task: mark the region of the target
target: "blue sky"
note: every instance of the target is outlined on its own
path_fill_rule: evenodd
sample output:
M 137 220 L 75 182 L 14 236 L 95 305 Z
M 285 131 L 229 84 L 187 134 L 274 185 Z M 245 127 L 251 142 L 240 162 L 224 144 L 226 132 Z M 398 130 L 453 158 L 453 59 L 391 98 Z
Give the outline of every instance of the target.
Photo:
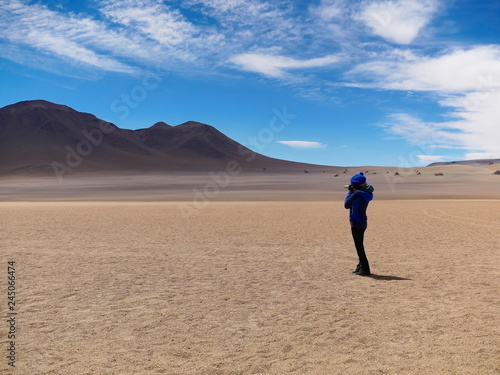
M 280 0 L 140 0 L 51 0 L 41 1 L 5 0 L 0 3 L 0 107 L 23 100 L 43 99 L 70 106 L 79 111 L 90 112 L 121 127 L 133 129 L 147 127 L 160 120 L 175 125 L 190 120 L 211 124 L 234 139 L 266 155 L 284 159 L 328 165 L 370 165 L 419 166 L 438 161 L 500 157 L 500 5 L 499 1 L 379 0 L 348 1 L 344 0 L 290 1 Z

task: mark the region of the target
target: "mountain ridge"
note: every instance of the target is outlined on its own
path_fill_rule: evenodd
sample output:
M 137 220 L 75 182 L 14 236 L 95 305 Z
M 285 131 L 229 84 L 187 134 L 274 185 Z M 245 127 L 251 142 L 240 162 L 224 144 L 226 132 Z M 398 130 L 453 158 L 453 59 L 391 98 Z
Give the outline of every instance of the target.
M 160 121 L 147 128 L 137 129 L 123 129 L 112 123 L 100 119 L 91 113 L 79 112 L 68 106 L 57 104 L 44 100 L 32 100 L 19 102 L 0 108 L 0 174 L 21 173 L 42 173 L 51 170 L 57 173 L 89 172 L 94 171 L 183 171 L 209 170 L 225 168 L 228 162 L 233 161 L 248 170 L 302 170 L 306 168 L 324 168 L 329 167 L 271 158 L 253 151 L 228 137 L 213 126 L 195 121 L 188 121 L 175 126 Z
M 481 166 L 493 164 L 500 164 L 500 159 L 494 158 L 490 159 L 481 159 L 463 160 L 444 162 L 435 162 L 428 165 L 426 166 L 429 167 L 441 166 L 456 165 L 479 166 Z

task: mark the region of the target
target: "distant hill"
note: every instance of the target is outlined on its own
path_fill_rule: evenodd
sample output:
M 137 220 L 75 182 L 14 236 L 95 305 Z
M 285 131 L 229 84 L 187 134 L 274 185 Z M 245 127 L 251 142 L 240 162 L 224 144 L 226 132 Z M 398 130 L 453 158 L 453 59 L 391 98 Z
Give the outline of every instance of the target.
M 500 164 L 500 159 L 478 159 L 476 160 L 452 161 L 450 162 L 437 162 L 429 164 L 428 167 L 437 166 L 458 165 L 476 166 L 480 166 L 494 164 Z
M 326 167 L 293 162 L 271 158 L 255 152 L 228 137 L 210 125 L 192 121 L 175 126 L 171 126 L 163 122 L 159 122 L 148 128 L 135 130 L 122 129 L 91 114 L 79 112 L 69 107 L 42 100 L 20 102 L 0 109 L 0 174 L 23 173 L 21 174 L 121 171 L 191 171 L 223 169 L 229 165 L 235 168 L 240 167 L 247 171 L 267 170 L 280 171 L 312 169 Z

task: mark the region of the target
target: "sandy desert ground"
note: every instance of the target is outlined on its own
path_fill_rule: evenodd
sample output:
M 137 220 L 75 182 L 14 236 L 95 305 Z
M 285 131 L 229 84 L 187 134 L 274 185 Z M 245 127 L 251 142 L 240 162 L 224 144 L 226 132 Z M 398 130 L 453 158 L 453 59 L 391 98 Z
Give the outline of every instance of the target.
M 46 374 L 92 375 L 111 374 L 225 375 L 240 374 L 340 374 L 344 375 L 407 374 L 457 374 L 484 375 L 500 373 L 499 291 L 500 199 L 407 200 L 402 192 L 392 201 L 388 190 L 381 187 L 383 199 L 374 200 L 369 206 L 369 226 L 365 242 L 373 273 L 372 278 L 351 275 L 356 259 L 340 191 L 331 193 L 331 199 L 302 199 L 295 190 L 295 200 L 276 201 L 278 190 L 267 200 L 254 195 L 245 201 L 236 193 L 226 201 L 213 200 L 185 213 L 194 201 L 120 201 L 120 192 L 114 197 L 117 201 L 70 201 L 24 201 L 11 192 L 0 203 L 2 281 L 2 316 L 7 312 L 7 261 L 15 261 L 17 286 L 16 369 L 8 369 L 6 355 L 2 355 L 1 374 L 41 375 Z M 9 325 L 4 319 L 1 327 L 3 352 L 7 353 L 6 333 Z
M 365 172 L 369 182 L 375 186 L 377 199 L 500 199 L 500 176 L 492 173 L 500 168 L 499 164 L 476 167 L 457 165 L 426 167 L 420 169 L 389 167 L 336 167 L 312 170 L 306 174 L 302 170 L 275 173 L 268 171 L 259 173 L 243 171 L 239 174 L 230 174 L 224 169 L 204 172 L 132 173 L 102 173 L 69 175 L 59 180 L 55 174 L 43 176 L 0 176 L 0 201 L 142 201 L 189 201 L 199 206 L 208 201 L 260 201 L 264 200 L 281 201 L 319 201 L 342 200 L 345 195 L 344 185 L 349 183 L 350 176 L 361 171 Z M 442 172 L 443 176 L 435 176 Z

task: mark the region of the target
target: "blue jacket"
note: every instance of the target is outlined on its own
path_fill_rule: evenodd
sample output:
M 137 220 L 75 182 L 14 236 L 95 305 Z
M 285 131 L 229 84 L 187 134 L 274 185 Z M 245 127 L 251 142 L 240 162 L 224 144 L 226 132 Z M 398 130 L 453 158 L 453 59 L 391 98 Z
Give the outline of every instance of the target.
M 345 200 L 344 205 L 345 209 L 350 209 L 350 223 L 352 227 L 359 228 L 367 228 L 367 219 L 366 210 L 370 201 L 373 200 L 373 194 L 370 192 L 359 190 L 353 192 L 349 191 Z M 373 187 L 371 190 L 373 191 Z

